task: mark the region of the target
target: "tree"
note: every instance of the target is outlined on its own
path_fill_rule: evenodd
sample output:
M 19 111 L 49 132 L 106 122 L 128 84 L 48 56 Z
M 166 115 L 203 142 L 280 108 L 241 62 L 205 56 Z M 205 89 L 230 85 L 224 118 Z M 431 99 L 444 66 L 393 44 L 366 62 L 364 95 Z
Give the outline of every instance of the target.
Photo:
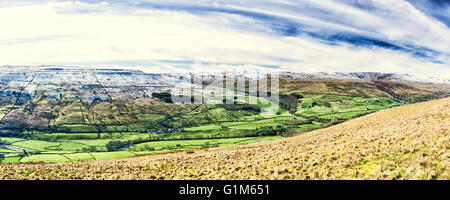
M 296 97 L 294 98 L 299 99 L 304 98 L 301 94 L 297 93 L 292 93 L 291 96 Z
M 288 111 L 289 113 L 293 114 L 297 111 L 298 103 L 298 99 L 294 96 L 296 95 L 288 94 L 290 95 L 285 94 L 281 94 L 280 97 L 280 107 Z
M 167 103 L 173 103 L 172 99 L 172 95 L 168 92 L 163 92 L 161 93 L 152 93 L 152 97 L 157 98 Z
M 211 147 L 210 146 L 210 144 L 207 140 L 202 146 L 202 147 L 207 148 Z
M 29 155 L 27 151 L 24 149 L 23 150 L 23 154 L 24 156 L 28 156 Z
M 106 144 L 106 147 L 108 151 L 114 151 L 121 147 L 122 145 L 123 147 L 123 143 L 122 142 L 117 140 L 118 141 L 111 141 Z

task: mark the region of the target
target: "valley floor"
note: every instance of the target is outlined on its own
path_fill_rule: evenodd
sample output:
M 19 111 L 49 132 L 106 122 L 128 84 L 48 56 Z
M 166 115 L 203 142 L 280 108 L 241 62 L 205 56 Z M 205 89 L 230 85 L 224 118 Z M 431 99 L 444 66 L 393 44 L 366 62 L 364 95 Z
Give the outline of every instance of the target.
M 199 149 L 169 154 L 153 155 L 113 160 L 85 162 L 74 162 L 54 164 L 29 163 L 25 164 L 0 164 L 0 179 L 446 179 L 450 179 L 450 98 L 436 100 L 403 106 L 374 113 L 327 128 L 288 138 L 261 143 L 206 149 Z

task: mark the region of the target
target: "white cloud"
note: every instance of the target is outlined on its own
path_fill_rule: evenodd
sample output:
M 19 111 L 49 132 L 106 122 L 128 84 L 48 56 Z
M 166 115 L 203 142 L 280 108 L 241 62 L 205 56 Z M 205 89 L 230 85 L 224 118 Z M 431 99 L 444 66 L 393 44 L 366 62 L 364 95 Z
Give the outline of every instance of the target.
M 161 10 L 131 7 L 106 2 L 91 4 L 74 1 L 38 3 L 15 6 L 0 3 L 0 23 L 2 27 L 0 34 L 0 65 L 40 65 L 51 64 L 130 67 L 142 69 L 151 72 L 172 72 L 176 70 L 191 70 L 189 63 L 170 63 L 163 60 L 188 61 L 199 61 L 212 64 L 205 66 L 213 69 L 236 68 L 253 68 L 264 65 L 279 66 L 281 70 L 302 71 L 373 71 L 436 75 L 450 77 L 450 68 L 448 64 L 437 64 L 403 52 L 375 47 L 356 47 L 349 45 L 328 45 L 306 36 L 287 37 L 271 33 L 268 27 L 254 19 L 238 15 L 214 13 L 200 14 L 174 10 Z M 401 42 L 427 47 L 444 53 L 435 58 L 443 62 L 450 63 L 448 46 L 450 46 L 449 30 L 441 23 L 432 20 L 401 0 L 388 5 L 383 1 L 371 1 L 379 9 L 385 8 L 390 15 L 382 18 L 380 12 L 370 13 L 341 3 L 310 1 L 299 4 L 294 1 L 287 1 L 272 10 L 262 8 L 250 8 L 248 3 L 226 3 L 218 1 L 214 5 L 228 8 L 232 7 L 274 15 L 321 28 L 379 35 Z M 299 8 L 303 6 L 326 11 L 326 17 L 311 13 L 302 12 L 295 14 L 289 7 Z M 339 23 L 339 20 L 327 20 L 332 16 L 340 16 L 345 23 Z M 179 67 L 184 64 L 187 68 Z M 192 1 L 194 5 L 200 4 Z

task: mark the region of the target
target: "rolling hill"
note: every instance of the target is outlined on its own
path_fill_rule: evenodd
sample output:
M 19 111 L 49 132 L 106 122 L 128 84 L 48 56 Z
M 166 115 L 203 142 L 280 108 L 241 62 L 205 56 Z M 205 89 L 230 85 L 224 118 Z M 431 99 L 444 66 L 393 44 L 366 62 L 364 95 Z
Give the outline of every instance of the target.
M 77 162 L 54 164 L 33 163 L 29 164 L 0 164 L 0 179 L 450 179 L 450 98 L 436 100 L 403 106 L 377 112 L 327 128 L 284 139 L 260 143 L 210 149 L 196 150 L 167 154 L 145 156 L 115 160 L 87 162 Z

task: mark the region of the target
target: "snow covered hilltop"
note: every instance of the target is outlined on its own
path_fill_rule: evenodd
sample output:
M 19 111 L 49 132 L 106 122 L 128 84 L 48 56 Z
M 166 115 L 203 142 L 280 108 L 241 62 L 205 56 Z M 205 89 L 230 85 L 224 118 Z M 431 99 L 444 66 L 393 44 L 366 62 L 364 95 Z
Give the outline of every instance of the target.
M 1 104 L 12 101 L 25 102 L 30 100 L 38 95 L 43 95 L 58 99 L 64 98 L 69 99 L 79 99 L 90 102 L 105 101 L 113 99 L 131 99 L 141 97 L 150 97 L 155 92 L 168 91 L 176 85 L 183 81 L 182 77 L 193 73 L 145 73 L 139 70 L 127 69 L 117 69 L 74 67 L 50 66 L 33 67 L 29 66 L 4 66 L 0 68 L 0 88 Z M 278 72 L 281 79 L 292 80 L 302 80 L 317 79 L 326 81 L 333 80 L 366 81 L 389 81 L 402 82 L 450 84 L 450 80 L 436 77 L 419 77 L 406 74 L 383 73 L 371 72 L 356 72 L 352 73 L 334 72 L 305 73 L 297 72 Z M 225 73 L 252 79 L 256 76 L 257 71 L 244 70 L 242 71 L 214 72 L 215 73 L 203 72 L 198 72 L 204 75 L 209 75 Z

